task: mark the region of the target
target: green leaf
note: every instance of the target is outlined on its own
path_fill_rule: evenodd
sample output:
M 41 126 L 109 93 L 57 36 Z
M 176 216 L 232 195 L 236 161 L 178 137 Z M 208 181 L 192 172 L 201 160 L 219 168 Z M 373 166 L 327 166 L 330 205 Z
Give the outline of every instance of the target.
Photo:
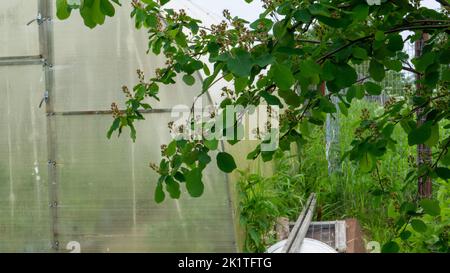
M 428 199 L 422 199 L 420 202 L 420 206 L 423 208 L 424 212 L 432 216 L 436 216 L 440 215 L 441 211 L 438 200 Z
M 271 68 L 270 72 L 273 80 L 278 87 L 283 90 L 287 90 L 291 88 L 295 81 L 295 79 L 292 73 L 290 68 L 288 66 L 281 64 L 274 64 Z
M 148 13 L 145 20 L 146 24 L 150 27 L 148 28 L 157 28 L 158 24 L 158 20 L 157 15 L 153 13 Z
M 283 20 L 276 22 L 273 27 L 273 32 L 274 36 L 276 39 L 280 39 L 285 35 L 287 30 L 286 28 L 285 21 Z
M 281 109 L 283 106 L 283 105 L 278 97 L 275 96 L 270 94 L 266 91 L 262 91 L 258 94 L 260 94 L 260 96 L 264 98 L 268 104 L 269 105 L 278 105 Z
M 365 82 L 364 84 L 365 90 L 366 90 L 368 94 L 373 95 L 380 95 L 382 90 L 381 86 L 372 82 Z
M 439 124 L 437 123 L 431 126 L 431 134 L 429 138 L 425 141 L 425 144 L 430 147 L 432 147 L 439 143 Z
M 191 75 L 186 74 L 183 76 L 183 80 L 187 85 L 191 86 L 195 84 L 195 78 Z
M 355 46 L 355 47 L 352 48 L 352 52 L 353 56 L 359 59 L 366 60 L 368 56 L 367 51 L 363 48 Z
M 100 8 L 103 14 L 104 14 L 110 17 L 113 17 L 115 13 L 115 9 L 113 5 L 108 1 L 110 0 L 101 0 L 100 4 Z
M 261 152 L 261 148 L 259 144 L 253 151 L 248 154 L 246 158 L 249 160 L 253 160 L 256 159 Z
M 318 3 L 310 5 L 309 4 L 308 10 L 309 8 L 309 12 L 313 15 L 319 15 L 323 16 L 328 17 L 330 16 L 330 12 L 322 5 Z
M 219 169 L 226 173 L 231 173 L 237 167 L 235 162 L 232 156 L 229 154 L 225 152 L 221 152 L 217 154 L 216 158 Z
M 335 80 L 336 84 L 341 88 L 349 87 L 355 83 L 357 79 L 357 74 L 354 68 L 348 64 L 346 63 L 338 66 L 337 67 L 336 75 L 338 75 Z
M 400 233 L 400 238 L 403 240 L 407 240 L 412 234 L 409 230 L 405 230 Z
M 402 65 L 401 61 L 397 60 L 385 60 L 384 63 L 386 67 L 387 68 L 394 71 L 399 72 L 402 70 Z
M 378 41 L 383 41 L 385 39 L 385 35 L 383 31 L 377 31 L 375 34 L 375 40 Z
M 411 146 L 425 143 L 430 137 L 431 135 L 431 122 L 427 122 L 417 128 L 413 129 L 408 135 L 408 144 Z
M 372 78 L 376 81 L 381 81 L 384 79 L 385 75 L 384 65 L 373 59 L 370 61 L 369 68 L 369 73 Z
M 169 193 L 171 198 L 176 199 L 178 199 L 180 196 L 181 192 L 179 183 L 175 181 L 172 177 L 173 176 L 168 176 L 166 179 L 166 189 Z
M 359 100 L 363 99 L 365 95 L 364 88 L 360 85 L 356 85 L 355 88 L 355 98 L 359 99 Z
M 253 64 L 251 56 L 247 51 L 239 50 L 235 53 L 235 57 L 232 57 L 228 59 L 227 64 L 228 69 L 235 75 L 239 77 L 248 77 L 250 74 Z
M 348 109 L 346 105 L 342 102 L 339 102 L 338 104 L 340 111 L 343 115 L 347 117 L 348 115 Z
M 170 156 L 174 155 L 176 151 L 177 145 L 176 141 L 172 141 L 167 147 L 164 152 L 166 156 L 170 157 Z
M 188 47 L 187 41 L 187 37 L 186 36 L 182 31 L 183 30 L 179 30 L 175 36 L 175 40 L 177 44 L 178 45 L 182 47 Z M 201 67 L 199 69 L 203 67 L 201 65 Z
M 404 43 L 401 35 L 397 34 L 391 34 L 388 36 L 388 40 L 387 49 L 393 52 L 395 52 L 403 49 Z
M 119 128 L 121 122 L 120 118 L 116 118 L 113 122 L 113 123 L 110 128 L 107 134 L 107 138 L 110 139 L 112 135 L 113 132 Z
M 282 90 L 282 89 L 278 91 L 278 95 L 290 106 L 297 107 L 301 104 L 301 99 L 294 91 L 289 89 L 285 90 Z
M 322 72 L 322 79 L 326 81 L 329 81 L 335 79 L 336 70 L 336 66 L 330 61 L 328 60 L 324 62 Z
M 320 73 L 321 71 L 321 67 L 314 61 L 310 59 L 302 61 L 301 61 L 299 66 L 300 70 L 300 73 L 302 76 L 307 78 L 312 77 Z
M 210 150 L 217 150 L 219 142 L 217 139 L 212 139 L 210 140 L 204 140 L 204 145 Z
M 390 241 L 383 245 L 383 246 L 381 250 L 382 253 L 398 253 L 400 249 L 398 245 L 395 241 Z
M 235 78 L 234 83 L 235 91 L 238 93 L 242 91 L 244 91 L 248 84 L 248 78 L 244 77 L 246 78 Z
M 366 19 L 369 13 L 369 7 L 368 5 L 364 3 L 365 4 L 360 4 L 355 7 L 352 12 L 353 18 L 355 20 L 362 20 Z
M 254 64 L 259 66 L 260 67 L 266 67 L 268 65 L 273 63 L 275 59 L 273 55 L 269 54 L 265 54 L 261 56 L 260 56 L 255 59 Z
M 164 201 L 165 197 L 165 192 L 164 194 L 162 183 L 160 182 L 159 181 L 155 190 L 154 197 L 156 203 L 160 203 Z
M 57 12 L 56 14 L 58 18 L 58 19 L 62 20 L 66 19 L 70 16 L 71 12 L 71 10 L 68 5 L 67 0 L 57 0 L 56 3 Z
M 204 185 L 202 181 L 202 176 L 201 169 L 199 168 L 195 168 L 185 173 L 184 174 L 186 182 L 186 188 L 191 197 L 200 197 L 203 193 L 204 189 Z
M 346 98 L 348 102 L 351 102 L 356 95 L 356 88 L 353 84 L 353 86 L 349 87 L 346 92 Z
M 360 168 L 362 172 L 369 172 L 373 169 L 375 165 L 375 161 L 372 155 L 366 152 L 362 157 L 360 160 Z
M 427 226 L 422 220 L 418 219 L 412 219 L 410 225 L 411 223 L 412 228 L 416 231 L 422 233 L 426 231 L 427 230 Z
M 335 105 L 328 99 L 324 97 L 322 97 L 321 99 L 320 97 L 319 107 L 321 110 L 322 111 L 326 113 L 336 113 L 337 111 Z
M 444 69 L 446 70 L 442 71 L 441 78 L 441 80 L 446 82 L 450 82 L 450 69 Z
M 411 202 L 405 202 L 401 204 L 400 208 L 400 212 L 407 215 L 411 215 L 415 214 L 417 209 L 415 204 Z
M 425 72 L 425 71 L 429 65 L 430 66 L 434 62 L 436 58 L 436 54 L 433 52 L 428 52 L 417 58 L 412 60 L 413 64 L 415 65 L 415 69 L 420 72 Z
M 435 170 L 436 174 L 441 178 L 445 180 L 449 180 L 450 178 L 450 169 L 443 167 L 437 167 Z
M 273 25 L 273 21 L 269 19 L 265 18 L 262 18 L 258 19 L 252 23 L 250 25 L 251 28 L 257 30 L 267 31 L 271 29 Z
M 311 15 L 307 9 L 298 9 L 300 10 L 296 10 L 293 15 L 295 19 L 299 22 L 301 22 L 306 23 L 310 21 L 312 17 L 311 16 Z

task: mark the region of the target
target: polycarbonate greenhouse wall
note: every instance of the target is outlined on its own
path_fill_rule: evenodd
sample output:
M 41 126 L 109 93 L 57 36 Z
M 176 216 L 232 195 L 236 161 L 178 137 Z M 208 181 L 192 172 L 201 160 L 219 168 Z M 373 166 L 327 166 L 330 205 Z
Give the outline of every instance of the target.
M 158 176 L 148 167 L 148 162 L 160 162 L 160 145 L 171 141 L 167 125 L 171 117 L 170 107 L 176 104 L 190 104 L 201 83 L 188 87 L 180 83 L 160 88 L 161 103 L 150 102 L 156 109 L 145 114 L 146 121 L 137 123 L 137 141 L 133 144 L 126 130 L 120 138 L 106 139 L 106 133 L 113 120 L 109 110 L 112 102 L 122 103 L 125 99 L 121 89 L 122 84 L 131 87 L 137 82 L 136 69 L 141 68 L 149 76 L 156 68 L 164 65 L 164 59 L 146 54 L 147 46 L 147 33 L 136 30 L 129 16 L 131 9 L 127 3 L 117 10 L 116 16 L 94 30 L 86 28 L 78 14 L 65 21 L 54 19 L 55 0 L 0 0 L 0 252 L 68 252 L 79 244 L 82 252 L 154 251 L 163 252 L 236 252 L 235 235 L 227 177 L 213 167 L 204 174 L 205 192 L 201 198 L 190 198 L 185 192 L 179 200 L 168 199 L 161 204 L 156 204 L 152 196 Z M 39 106 L 46 93 L 49 98 Z M 39 19 L 27 24 L 39 15 Z

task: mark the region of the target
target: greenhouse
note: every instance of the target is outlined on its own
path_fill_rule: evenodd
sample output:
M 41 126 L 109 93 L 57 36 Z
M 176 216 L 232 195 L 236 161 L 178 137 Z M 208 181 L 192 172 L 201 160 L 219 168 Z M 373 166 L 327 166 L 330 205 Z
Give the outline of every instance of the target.
M 450 198 L 450 127 L 449 58 L 450 4 L 446 1 L 404 1 L 405 7 L 389 1 L 244 1 L 236 0 L 217 3 L 205 0 L 2 0 L 0 9 L 0 252 L 96 252 L 214 252 L 325 252 L 449 252 Z M 197 117 L 197 108 L 205 110 Z M 225 138 L 230 131 L 235 138 Z

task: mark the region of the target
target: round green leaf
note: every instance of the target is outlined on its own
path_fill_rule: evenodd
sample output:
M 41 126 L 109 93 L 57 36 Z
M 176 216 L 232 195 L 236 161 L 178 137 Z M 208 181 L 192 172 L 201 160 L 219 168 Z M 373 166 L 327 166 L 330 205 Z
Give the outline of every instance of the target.
M 178 199 L 180 196 L 181 192 L 179 183 L 174 180 L 171 176 L 168 176 L 166 179 L 166 189 L 169 193 L 171 198 L 176 199 Z
M 191 75 L 186 74 L 186 75 L 183 76 L 183 80 L 187 85 L 191 86 L 195 84 L 195 78 Z
M 248 77 L 250 74 L 253 64 L 253 62 L 250 53 L 246 51 L 240 50 L 236 52 L 235 57 L 229 58 L 227 62 L 227 66 L 230 71 L 235 75 L 241 77 Z
M 414 219 L 412 220 L 411 221 L 411 225 L 414 230 L 421 233 L 425 232 L 427 230 L 427 226 L 426 225 L 422 220 L 418 219 Z
M 372 59 L 370 62 L 369 67 L 369 73 L 372 78 L 376 81 L 378 81 L 378 82 L 383 80 L 385 76 L 385 73 L 384 66 L 376 60 Z
M 408 143 L 410 146 L 424 143 L 430 138 L 431 134 L 431 122 L 427 122 L 417 128 L 413 129 L 408 135 Z
M 190 171 L 186 172 L 184 175 L 186 182 L 186 188 L 191 197 L 198 197 L 202 195 L 204 190 L 204 185 L 202 181 L 202 176 L 201 169 L 199 168 L 195 168 Z
M 273 65 L 270 72 L 273 80 L 278 87 L 283 90 L 288 90 L 294 84 L 295 80 L 295 79 L 289 67 L 285 65 L 281 64 L 276 64 L 274 65 Z
M 172 141 L 167 147 L 164 152 L 166 156 L 170 156 L 169 157 L 173 155 L 174 153 L 175 155 L 176 149 L 176 141 Z
M 235 162 L 232 156 L 229 154 L 225 152 L 222 152 L 218 153 L 216 158 L 217 160 L 217 164 L 220 170 L 224 171 L 222 172 L 231 173 L 237 167 Z
M 443 167 L 437 167 L 435 170 L 436 174 L 441 178 L 445 180 L 449 180 L 450 178 L 450 169 Z
M 372 82 L 366 82 L 365 81 L 364 86 L 368 94 L 373 95 L 380 95 L 382 90 L 381 86 Z
M 364 4 L 360 4 L 355 7 L 352 12 L 353 18 L 356 20 L 364 20 L 368 15 L 369 11 L 369 7 L 367 4 L 363 3 Z
M 204 145 L 210 150 L 216 150 L 218 147 L 218 143 L 220 142 L 216 139 L 212 139 L 210 140 L 204 140 Z
M 62 20 L 66 19 L 70 16 L 71 10 L 68 5 L 67 0 L 57 0 L 56 3 L 57 12 L 56 14 L 58 18 L 58 19 Z
M 381 250 L 382 253 L 398 253 L 400 249 L 397 243 L 393 241 L 390 241 L 383 245 L 383 246 Z
M 441 212 L 438 200 L 426 199 L 422 199 L 420 202 L 420 206 L 423 208 L 424 212 L 432 216 L 436 216 L 440 215 L 440 211 Z
M 400 234 L 400 238 L 403 240 L 407 240 L 412 234 L 410 231 L 406 230 L 404 232 L 403 230 Z

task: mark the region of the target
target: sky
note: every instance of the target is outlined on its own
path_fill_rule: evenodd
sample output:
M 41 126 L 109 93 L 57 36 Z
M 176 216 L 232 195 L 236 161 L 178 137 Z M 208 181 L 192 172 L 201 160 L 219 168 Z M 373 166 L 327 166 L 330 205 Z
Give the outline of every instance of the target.
M 262 13 L 262 2 L 259 0 L 254 0 L 251 4 L 247 3 L 243 0 L 173 0 L 166 6 L 173 8 L 183 8 L 194 17 L 199 18 L 207 25 L 216 24 L 223 19 L 222 12 L 224 9 L 228 9 L 232 15 L 238 16 L 251 22 L 257 19 L 259 14 Z M 434 0 L 422 0 L 422 5 L 429 8 L 438 9 L 441 5 Z
M 166 6 L 174 8 L 184 8 L 186 12 L 196 18 L 201 18 L 204 23 L 208 25 L 219 23 L 223 18 L 222 13 L 223 9 L 228 9 L 232 15 L 240 17 L 249 21 L 253 21 L 257 19 L 259 14 L 262 13 L 262 2 L 259 0 L 255 0 L 249 4 L 242 0 L 173 0 Z

